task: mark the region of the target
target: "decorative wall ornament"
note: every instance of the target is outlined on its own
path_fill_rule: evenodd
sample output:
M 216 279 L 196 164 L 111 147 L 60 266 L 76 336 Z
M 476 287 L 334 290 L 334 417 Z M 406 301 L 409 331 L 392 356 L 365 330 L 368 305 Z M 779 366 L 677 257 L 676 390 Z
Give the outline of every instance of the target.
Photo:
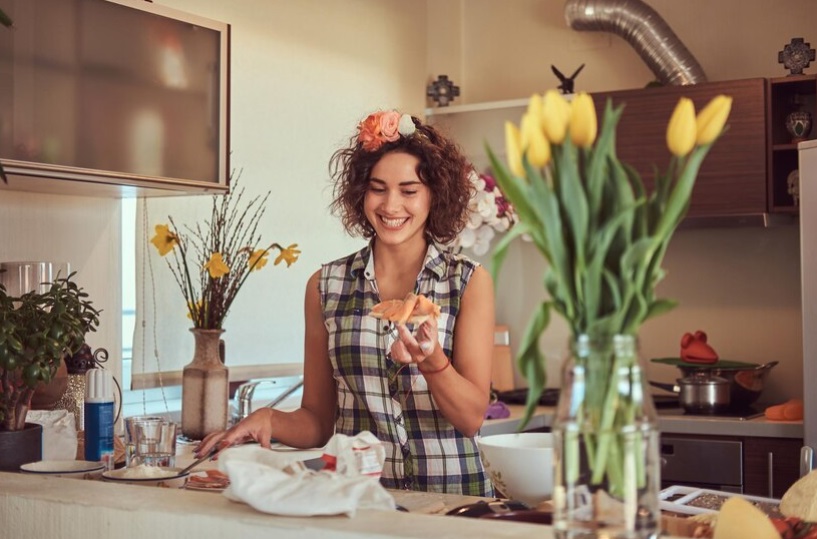
M 565 77 L 554 65 L 550 65 L 553 72 L 559 79 L 561 83 L 557 88 L 561 91 L 562 94 L 570 94 L 574 93 L 574 85 L 575 79 L 581 71 L 584 68 L 585 64 L 580 65 L 570 77 Z
M 657 12 L 640 0 L 567 0 L 564 9 L 566 21 L 572 29 L 580 31 L 605 31 L 615 33 L 624 39 L 634 48 L 661 83 L 672 85 L 687 85 L 706 82 L 707 78 L 698 62 Z
M 792 198 L 795 206 L 799 205 L 799 169 L 795 169 L 789 173 L 787 177 L 787 192 Z
M 812 128 L 812 116 L 810 112 L 803 110 L 797 110 L 787 115 L 785 121 L 785 125 L 787 130 L 791 136 L 791 142 L 794 144 L 807 140 Z
M 430 83 L 427 87 L 427 91 L 426 95 L 429 97 L 441 107 L 448 106 L 454 99 L 456 97 L 460 95 L 460 90 L 458 86 L 454 85 L 453 81 L 449 80 L 447 75 L 439 75 L 437 80 Z
M 778 63 L 782 63 L 786 69 L 790 70 L 789 76 L 803 74 L 803 69 L 809 66 L 810 62 L 815 61 L 815 49 L 810 48 L 810 43 L 805 43 L 803 38 L 792 38 L 790 43 L 784 46 L 782 50 L 778 52 Z

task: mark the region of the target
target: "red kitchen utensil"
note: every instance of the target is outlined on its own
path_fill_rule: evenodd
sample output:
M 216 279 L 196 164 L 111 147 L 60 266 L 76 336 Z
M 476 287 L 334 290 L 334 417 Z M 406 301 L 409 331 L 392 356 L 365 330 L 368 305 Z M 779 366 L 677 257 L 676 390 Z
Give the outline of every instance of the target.
M 698 330 L 693 334 L 689 333 L 685 333 L 681 339 L 680 356 L 682 360 L 689 363 L 704 364 L 712 364 L 718 362 L 718 355 L 712 347 L 707 342 L 708 337 L 705 332 Z

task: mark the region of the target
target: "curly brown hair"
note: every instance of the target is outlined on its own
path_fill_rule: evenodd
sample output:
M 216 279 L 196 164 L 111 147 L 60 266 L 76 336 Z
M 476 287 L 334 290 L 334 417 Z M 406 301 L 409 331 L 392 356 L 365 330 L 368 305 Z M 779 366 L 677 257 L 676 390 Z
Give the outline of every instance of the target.
M 411 117 L 416 129 L 412 135 L 402 136 L 392 142 L 386 142 L 375 151 L 365 151 L 356 134 L 351 137 L 349 145 L 335 152 L 329 163 L 329 172 L 334 182 L 334 199 L 330 206 L 334 214 L 340 217 L 347 232 L 352 235 L 361 235 L 368 239 L 374 236 L 374 229 L 364 214 L 364 198 L 368 189 L 371 170 L 386 153 L 401 152 L 416 156 L 419 161 L 417 172 L 419 178 L 431 190 L 431 205 L 425 232 L 428 239 L 445 244 L 455 239 L 467 223 L 469 202 L 475 189 L 469 177 L 473 167 L 456 143 L 448 139 L 432 126 L 423 124 L 417 117 Z

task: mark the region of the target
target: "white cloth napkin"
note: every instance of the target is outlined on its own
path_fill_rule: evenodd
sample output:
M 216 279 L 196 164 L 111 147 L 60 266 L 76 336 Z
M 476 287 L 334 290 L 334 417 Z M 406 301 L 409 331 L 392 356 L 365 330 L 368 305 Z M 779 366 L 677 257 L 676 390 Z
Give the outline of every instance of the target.
M 291 516 L 335 515 L 342 514 L 352 517 L 358 509 L 372 509 L 395 510 L 395 500 L 378 481 L 385 458 L 384 451 L 372 434 L 367 432 L 359 439 L 336 434 L 327 446 L 327 453 L 334 448 L 339 448 L 341 453 L 328 455 L 330 461 L 335 457 L 338 463 L 337 471 L 314 471 L 292 463 L 298 461 L 298 452 L 278 452 L 253 445 L 233 448 L 223 451 L 219 457 L 219 469 L 229 476 L 230 484 L 223 494 L 231 500 L 245 503 L 259 511 L 273 514 Z M 341 462 L 348 463 L 356 459 L 354 452 L 360 450 L 361 442 L 368 444 L 372 439 L 381 450 L 378 455 L 379 469 L 375 475 L 371 475 L 372 452 L 366 452 L 368 458 L 362 459 L 368 466 L 363 469 L 363 474 L 357 466 L 340 466 Z

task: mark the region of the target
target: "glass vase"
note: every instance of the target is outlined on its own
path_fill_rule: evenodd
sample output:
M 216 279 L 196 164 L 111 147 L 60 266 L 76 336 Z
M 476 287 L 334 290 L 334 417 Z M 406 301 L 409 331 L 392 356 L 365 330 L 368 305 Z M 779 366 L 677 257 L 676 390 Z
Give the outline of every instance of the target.
M 574 539 L 583 538 L 630 539 L 655 538 L 660 533 L 660 511 L 659 507 L 660 473 L 659 433 L 655 408 L 649 392 L 635 337 L 627 335 L 597 338 L 581 335 L 571 343 L 571 352 L 563 367 L 563 379 L 553 427 L 555 451 L 554 462 L 553 524 L 556 537 Z
M 229 390 L 228 371 L 221 358 L 220 349 L 220 340 L 223 330 L 219 329 L 207 329 L 191 328 L 195 341 L 195 348 L 193 360 L 183 368 L 182 393 L 182 433 L 187 439 L 200 440 L 212 432 L 223 430 L 227 427 Z

